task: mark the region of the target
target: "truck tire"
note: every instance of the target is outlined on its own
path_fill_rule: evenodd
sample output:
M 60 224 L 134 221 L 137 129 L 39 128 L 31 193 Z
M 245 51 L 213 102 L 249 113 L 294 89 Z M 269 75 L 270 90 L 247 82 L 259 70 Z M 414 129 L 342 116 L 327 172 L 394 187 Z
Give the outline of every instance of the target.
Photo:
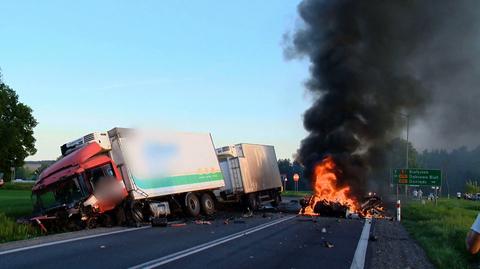
M 257 194 L 253 193 L 249 193 L 247 197 L 247 204 L 250 209 L 251 210 L 253 211 L 258 210 L 260 203 Z
M 200 202 L 196 194 L 194 193 L 188 193 L 185 198 L 185 207 L 186 213 L 192 217 L 197 217 L 200 213 Z
M 271 203 L 272 206 L 274 207 L 278 207 L 281 201 L 281 197 L 279 193 L 277 192 L 276 191 L 273 195 L 272 199 L 274 200 Z
M 140 226 L 143 221 L 144 221 L 143 214 L 143 207 L 142 203 L 138 202 L 133 202 L 131 205 L 131 215 L 134 227 L 135 226 Z
M 203 213 L 208 216 L 213 215 L 215 212 L 215 202 L 211 195 L 207 193 L 203 193 L 201 197 L 201 208 Z

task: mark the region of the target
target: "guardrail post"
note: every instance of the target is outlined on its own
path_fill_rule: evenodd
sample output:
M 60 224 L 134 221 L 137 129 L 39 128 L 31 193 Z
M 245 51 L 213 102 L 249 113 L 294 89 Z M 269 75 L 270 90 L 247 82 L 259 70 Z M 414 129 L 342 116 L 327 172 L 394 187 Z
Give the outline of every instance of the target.
M 401 219 L 401 204 L 400 200 L 397 200 L 396 206 L 397 210 L 397 221 L 399 221 L 400 223 Z

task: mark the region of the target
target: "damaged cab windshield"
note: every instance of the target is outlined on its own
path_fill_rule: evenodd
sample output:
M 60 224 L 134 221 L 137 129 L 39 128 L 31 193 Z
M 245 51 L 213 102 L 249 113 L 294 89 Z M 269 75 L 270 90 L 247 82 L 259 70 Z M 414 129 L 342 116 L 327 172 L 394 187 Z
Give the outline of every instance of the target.
M 76 175 L 63 180 L 52 186 L 40 193 L 37 193 L 36 197 L 35 206 L 36 210 L 46 210 L 64 205 L 69 205 L 80 200 L 85 197 L 80 184 L 83 184 L 81 175 Z

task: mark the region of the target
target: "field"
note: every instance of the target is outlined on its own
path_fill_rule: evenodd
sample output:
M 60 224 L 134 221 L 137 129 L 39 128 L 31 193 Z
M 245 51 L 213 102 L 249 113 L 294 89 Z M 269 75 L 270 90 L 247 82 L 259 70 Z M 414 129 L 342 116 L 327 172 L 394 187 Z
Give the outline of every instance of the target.
M 12 184 L 8 183 L 0 189 L 0 243 L 5 242 L 30 238 L 38 234 L 37 230 L 27 225 L 21 225 L 16 223 L 17 218 L 30 215 L 32 213 L 31 190 L 32 184 Z
M 466 250 L 465 243 L 465 237 L 478 213 L 480 212 L 480 202 L 454 199 L 440 199 L 436 207 L 433 202 L 429 202 L 423 205 L 418 201 L 411 202 L 402 208 L 402 223 L 415 240 L 425 249 L 427 255 L 436 268 L 463 268 L 476 267 L 480 262 L 480 258 L 469 254 Z
M 307 195 L 311 195 L 313 193 L 310 191 L 297 191 L 299 192 L 291 191 L 285 191 L 280 195 L 284 196 L 297 197 L 302 197 Z

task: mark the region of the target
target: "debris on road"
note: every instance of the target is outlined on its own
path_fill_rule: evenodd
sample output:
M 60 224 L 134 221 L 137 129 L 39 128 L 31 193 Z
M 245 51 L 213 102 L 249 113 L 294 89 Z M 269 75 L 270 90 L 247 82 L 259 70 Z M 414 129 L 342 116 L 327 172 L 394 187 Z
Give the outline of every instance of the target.
M 165 227 L 168 226 L 169 222 L 168 222 L 167 218 L 154 218 L 151 220 L 151 224 L 153 227 L 157 226 L 161 227 Z
M 327 233 L 326 228 L 322 228 L 321 231 L 322 233 L 326 233 L 326 231 Z
M 314 218 L 298 218 L 297 221 L 300 222 L 312 222 L 317 223 L 317 220 Z
M 329 248 L 333 248 L 334 246 L 334 244 L 328 241 L 324 241 L 324 243 L 325 247 Z
M 371 234 L 369 238 L 370 241 L 377 241 L 378 240 L 378 236 L 377 236 L 373 234 Z
M 188 225 L 185 223 L 173 223 L 168 225 L 171 227 L 182 227 Z
M 209 221 L 200 220 L 196 220 L 195 223 L 195 224 L 200 225 L 210 225 L 213 224 Z
M 228 217 L 224 220 L 224 224 L 227 225 L 231 223 L 229 222 L 234 220 L 234 218 L 232 217 Z
M 249 208 L 247 212 L 248 213 L 243 214 L 242 217 L 245 218 L 249 218 L 253 216 L 253 210 L 252 212 Z

